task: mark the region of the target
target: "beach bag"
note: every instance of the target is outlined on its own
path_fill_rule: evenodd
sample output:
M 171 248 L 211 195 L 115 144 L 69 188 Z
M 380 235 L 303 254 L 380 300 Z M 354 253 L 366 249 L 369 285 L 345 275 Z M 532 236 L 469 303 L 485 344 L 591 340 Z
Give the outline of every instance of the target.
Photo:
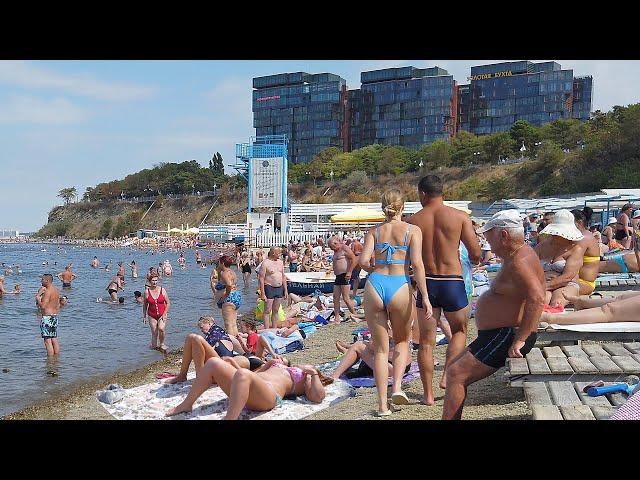
M 121 385 L 117 384 L 110 384 L 103 390 L 97 392 L 97 398 L 100 402 L 109 404 L 113 404 L 118 402 L 122 400 L 124 396 L 124 389 Z

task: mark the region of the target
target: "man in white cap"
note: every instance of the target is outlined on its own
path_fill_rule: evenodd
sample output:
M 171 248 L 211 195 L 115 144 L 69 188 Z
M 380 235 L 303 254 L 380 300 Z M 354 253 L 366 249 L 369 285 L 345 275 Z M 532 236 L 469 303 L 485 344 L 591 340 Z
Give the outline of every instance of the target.
M 617 221 L 616 217 L 613 216 L 609 218 L 607 226 L 603 229 L 602 234 L 602 244 L 609 245 L 611 240 L 614 238 L 615 232 L 615 225 Z
M 497 213 L 480 229 L 496 254 L 503 259 L 502 268 L 492 283 L 490 289 L 478 298 L 475 318 L 479 336 L 447 368 L 447 387 L 444 402 L 443 419 L 460 419 L 468 386 L 494 373 L 505 364 L 506 358 L 521 358 L 532 349 L 536 341 L 539 319 L 543 310 L 545 295 L 544 274 L 538 258 L 533 249 L 524 242 L 524 230 L 521 217 L 517 210 L 505 210 Z

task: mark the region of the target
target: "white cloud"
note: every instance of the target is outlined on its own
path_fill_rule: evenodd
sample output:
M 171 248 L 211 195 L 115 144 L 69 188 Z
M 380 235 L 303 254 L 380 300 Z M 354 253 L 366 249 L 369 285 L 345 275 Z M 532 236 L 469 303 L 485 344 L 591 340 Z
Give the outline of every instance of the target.
M 68 100 L 64 98 L 56 98 L 49 100 L 44 100 L 31 96 L 13 95 L 8 98 L 4 104 L 0 104 L 0 124 L 28 124 L 51 125 L 62 125 L 75 124 L 83 121 L 87 116 L 84 110 L 74 105 Z
M 251 120 L 252 113 L 251 112 L 252 107 L 251 103 L 252 81 L 251 77 L 229 77 L 219 82 L 210 90 L 204 93 L 204 97 L 210 102 L 215 110 L 217 118 L 224 120 L 224 115 L 232 115 L 236 118 Z
M 24 61 L 0 61 L 0 84 L 15 86 L 30 89 L 47 89 L 60 90 L 69 94 L 93 98 L 98 100 L 121 101 L 145 99 L 151 97 L 155 92 L 155 88 L 131 84 L 117 83 L 108 83 L 97 79 L 89 75 L 79 74 L 61 74 Z

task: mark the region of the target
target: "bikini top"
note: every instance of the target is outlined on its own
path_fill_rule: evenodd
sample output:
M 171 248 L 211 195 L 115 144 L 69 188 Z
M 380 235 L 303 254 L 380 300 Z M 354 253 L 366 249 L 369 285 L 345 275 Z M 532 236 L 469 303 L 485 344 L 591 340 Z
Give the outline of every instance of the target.
M 298 367 L 288 367 L 282 363 L 273 363 L 271 368 L 275 367 L 280 368 L 288 372 L 294 384 L 294 385 L 300 383 L 304 378 L 304 372 Z
M 382 260 L 375 259 L 375 265 L 404 265 L 406 262 L 406 255 L 404 260 L 392 258 L 396 251 L 402 251 L 407 252 L 409 247 L 408 244 L 408 239 L 411 225 L 408 226 L 403 245 L 392 245 L 387 242 L 379 243 L 379 226 L 376 227 L 376 242 L 374 247 L 377 253 L 382 253 L 386 251 L 386 259 Z
M 544 260 L 540 260 L 541 265 L 545 272 L 553 271 L 559 273 L 563 272 L 566 265 L 566 260 L 562 259 L 555 262 L 549 262 Z

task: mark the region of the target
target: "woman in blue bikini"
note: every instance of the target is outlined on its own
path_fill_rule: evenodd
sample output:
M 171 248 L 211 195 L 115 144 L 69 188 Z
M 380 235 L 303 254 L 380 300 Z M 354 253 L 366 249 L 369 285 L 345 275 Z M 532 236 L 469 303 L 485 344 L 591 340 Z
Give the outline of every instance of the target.
M 242 303 L 242 294 L 237 290 L 237 275 L 230 267 L 235 263 L 233 258 L 227 255 L 224 255 L 220 258 L 218 266 L 219 278 L 219 283 L 215 286 L 216 290 L 224 290 L 224 293 L 217 302 L 217 306 L 221 309 L 226 331 L 230 336 L 234 337 L 238 336 L 237 318 L 237 313 Z
M 378 396 L 378 416 L 386 416 L 391 414 L 387 400 L 388 359 L 389 343 L 388 323 L 391 323 L 395 348 L 395 354 L 393 358 L 393 384 L 391 401 L 395 404 L 408 404 L 408 399 L 401 388 L 401 382 L 410 353 L 408 341 L 411 335 L 411 323 L 413 304 L 413 298 L 409 276 L 409 265 L 413 266 L 414 277 L 423 299 L 428 299 L 424 267 L 422 257 L 422 234 L 420 229 L 400 220 L 405 205 L 401 193 L 397 190 L 388 190 L 382 196 L 382 209 L 386 217 L 386 221 L 367 232 L 363 251 L 359 258 L 360 267 L 370 273 L 364 292 L 364 306 L 374 348 L 374 373 Z M 430 317 L 432 313 L 432 306 L 427 302 L 424 306 L 425 316 Z M 374 258 L 374 266 L 369 265 Z

